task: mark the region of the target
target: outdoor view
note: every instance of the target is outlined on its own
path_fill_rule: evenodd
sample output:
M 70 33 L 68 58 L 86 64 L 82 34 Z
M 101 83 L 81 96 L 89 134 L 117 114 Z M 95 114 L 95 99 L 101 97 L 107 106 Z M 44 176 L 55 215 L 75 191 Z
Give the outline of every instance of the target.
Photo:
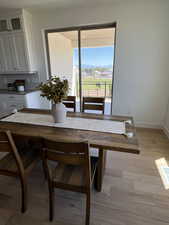
M 102 97 L 111 98 L 112 90 L 112 72 L 113 68 L 114 50 L 114 46 L 109 46 L 108 47 L 104 47 L 82 48 L 81 51 L 81 56 L 83 60 L 84 64 L 83 63 L 81 67 L 82 69 L 81 75 L 82 73 L 82 89 L 83 93 L 82 94 L 83 96 Z M 74 72 L 76 73 L 76 77 L 78 77 L 78 50 L 76 47 L 74 50 Z M 78 78 L 76 81 L 78 87 Z

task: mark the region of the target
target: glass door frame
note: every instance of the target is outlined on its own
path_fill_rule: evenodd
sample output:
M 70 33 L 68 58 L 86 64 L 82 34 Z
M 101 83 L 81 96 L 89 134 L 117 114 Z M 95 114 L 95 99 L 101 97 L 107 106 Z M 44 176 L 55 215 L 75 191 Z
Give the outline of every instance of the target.
M 112 84 L 111 103 L 111 110 L 110 114 L 112 115 L 112 110 L 114 98 L 114 90 L 115 72 L 116 53 L 116 47 L 117 29 L 117 24 L 115 21 L 114 23 L 98 24 L 94 25 L 78 26 L 62 28 L 54 29 L 48 29 L 44 30 L 45 46 L 46 52 L 47 65 L 48 77 L 51 78 L 51 71 L 50 58 L 49 47 L 48 34 L 51 33 L 61 32 L 72 31 L 77 31 L 78 33 L 78 59 L 79 63 L 78 67 L 79 71 L 79 88 L 80 106 L 80 113 L 82 110 L 82 83 L 81 64 L 81 31 L 87 30 L 104 29 L 109 28 L 113 28 L 115 29 L 114 44 L 114 57 L 112 75 Z

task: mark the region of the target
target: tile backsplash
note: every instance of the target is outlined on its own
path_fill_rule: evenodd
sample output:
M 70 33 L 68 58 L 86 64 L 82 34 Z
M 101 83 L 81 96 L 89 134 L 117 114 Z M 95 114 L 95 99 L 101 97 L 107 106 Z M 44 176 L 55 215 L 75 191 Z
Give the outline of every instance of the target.
M 23 73 L 25 74 L 18 74 L 20 75 L 14 74 L 10 74 L 0 75 L 0 89 L 7 89 L 7 85 L 8 83 L 12 83 L 16 80 L 25 80 L 25 89 L 32 89 L 37 87 L 40 83 L 39 75 L 37 73 L 33 74 L 27 74 Z

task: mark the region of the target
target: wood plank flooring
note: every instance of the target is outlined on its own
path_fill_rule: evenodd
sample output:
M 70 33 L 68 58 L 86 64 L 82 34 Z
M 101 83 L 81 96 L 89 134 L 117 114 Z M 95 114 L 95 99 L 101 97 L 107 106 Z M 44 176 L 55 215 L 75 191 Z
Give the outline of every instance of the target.
M 138 128 L 137 130 L 139 142 L 141 147 L 141 155 L 134 155 L 126 153 L 114 152 L 108 152 L 106 171 L 104 179 L 102 193 L 97 193 L 94 189 L 92 195 L 91 218 L 91 225 L 169 225 L 169 190 L 165 189 L 155 163 L 156 159 L 165 158 L 169 163 L 169 141 L 162 131 L 158 130 Z M 60 190 L 56 190 L 55 205 L 55 220 L 51 223 L 48 220 L 48 191 L 46 182 L 44 180 L 43 172 L 40 163 L 35 169 L 28 181 L 29 185 L 29 200 L 28 211 L 24 214 L 20 213 L 20 191 L 19 181 L 6 177 L 0 177 L 0 225 L 47 225 L 52 224 L 57 225 L 79 225 L 84 224 L 85 200 L 84 196 L 81 194 Z

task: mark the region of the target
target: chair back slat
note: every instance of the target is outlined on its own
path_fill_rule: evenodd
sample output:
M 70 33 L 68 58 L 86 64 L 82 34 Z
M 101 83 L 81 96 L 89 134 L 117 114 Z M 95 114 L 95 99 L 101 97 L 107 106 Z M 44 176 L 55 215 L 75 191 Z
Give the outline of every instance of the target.
M 74 103 L 68 102 L 63 102 L 63 103 L 66 107 L 67 108 L 73 108 L 74 110 Z
M 70 101 L 74 102 L 76 98 L 76 96 L 66 96 L 68 97 L 63 100 L 66 101 Z
M 105 99 L 102 97 L 83 97 L 84 102 L 89 103 L 104 103 Z
M 85 110 L 92 110 L 99 111 L 103 114 L 104 114 L 105 102 L 105 98 L 99 97 L 83 97 L 83 100 L 82 111 L 85 112 Z
M 97 105 L 89 104 L 85 104 L 85 110 L 94 110 L 103 111 L 103 105 Z
M 11 146 L 9 142 L 8 137 L 6 133 L 7 132 L 2 132 L 1 130 L 0 135 L 0 152 L 11 152 Z
M 73 109 L 74 112 L 76 112 L 76 96 L 67 96 L 67 98 L 63 99 L 63 103 L 67 108 L 72 109 Z
M 66 164 L 75 165 L 83 165 L 88 161 L 89 155 L 89 150 L 88 143 L 86 142 L 75 143 L 61 142 L 57 142 L 45 139 L 43 140 L 43 144 L 44 148 L 43 149 L 46 153 L 45 157 L 49 160 L 56 161 Z
M 61 162 L 61 163 L 65 164 L 74 165 L 81 165 L 85 163 L 85 160 L 84 153 L 80 154 L 79 153 L 71 154 L 53 151 L 51 150 L 47 150 L 46 152 L 46 156 L 48 160 Z
M 43 139 L 43 144 L 44 148 L 45 148 L 56 151 L 66 153 L 84 153 L 86 150 L 84 146 L 84 142 L 70 142 L 56 141 L 48 139 Z M 85 141 L 86 145 L 88 145 L 87 141 L 86 143 Z

